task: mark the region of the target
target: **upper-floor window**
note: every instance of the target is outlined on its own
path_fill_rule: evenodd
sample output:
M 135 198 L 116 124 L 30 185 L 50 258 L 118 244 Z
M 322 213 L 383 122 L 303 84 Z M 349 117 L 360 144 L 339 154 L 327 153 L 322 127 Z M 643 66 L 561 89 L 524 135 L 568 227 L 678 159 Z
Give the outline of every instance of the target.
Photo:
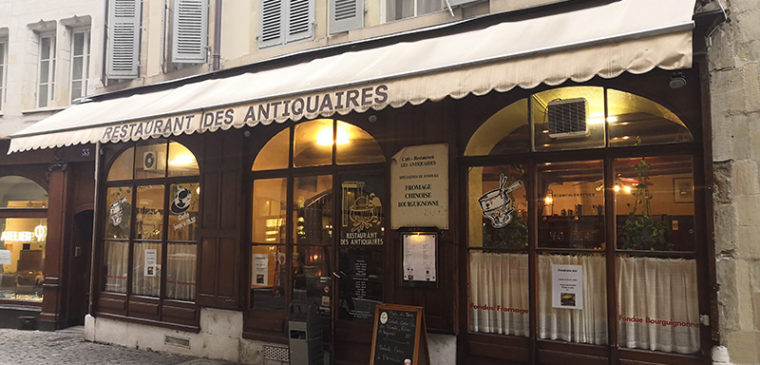
M 106 76 L 110 79 L 129 79 L 138 77 L 139 73 L 139 58 L 141 11 L 141 1 L 137 0 L 112 0 L 108 2 L 107 51 L 107 61 Z
M 166 38 L 169 45 L 170 53 L 170 62 L 174 64 L 197 64 L 207 62 L 208 46 L 208 0 L 173 0 L 171 4 L 167 4 L 171 15 L 167 20 Z
M 39 46 L 39 50 L 37 92 L 37 107 L 47 107 L 54 99 L 54 91 L 56 51 L 56 38 L 55 33 L 38 34 Z
M 312 38 L 314 34 L 315 16 L 315 0 L 290 0 L 286 1 L 276 0 L 259 0 L 259 31 L 258 40 L 259 48 L 274 46 Z
M 419 16 L 441 10 L 443 7 L 443 2 L 440 0 L 385 0 L 385 20 L 390 21 L 413 17 Z
M 86 95 L 88 72 L 90 56 L 90 29 L 74 30 L 72 36 L 71 59 L 71 101 Z

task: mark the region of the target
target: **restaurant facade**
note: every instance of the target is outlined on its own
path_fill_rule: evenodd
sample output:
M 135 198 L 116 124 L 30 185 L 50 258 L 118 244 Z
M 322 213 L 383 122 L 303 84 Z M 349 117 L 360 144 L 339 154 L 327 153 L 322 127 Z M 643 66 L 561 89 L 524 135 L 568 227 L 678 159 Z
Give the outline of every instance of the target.
M 626 0 L 543 17 L 465 27 L 458 32 L 403 36 L 398 42 L 361 45 L 357 49 L 301 55 L 275 62 L 98 98 L 73 106 L 12 136 L 9 152 L 21 156 L 51 148 L 70 151 L 94 144 L 93 265 L 86 333 L 89 340 L 258 364 L 267 361 L 287 361 L 288 317 L 293 304 L 306 303 L 319 311 L 328 361 L 335 364 L 367 364 L 376 304 L 393 303 L 424 306 L 431 363 L 598 364 L 708 364 L 718 340 L 712 214 L 712 132 L 704 35 L 724 14 L 718 11 L 694 15 L 694 1 L 655 2 Z

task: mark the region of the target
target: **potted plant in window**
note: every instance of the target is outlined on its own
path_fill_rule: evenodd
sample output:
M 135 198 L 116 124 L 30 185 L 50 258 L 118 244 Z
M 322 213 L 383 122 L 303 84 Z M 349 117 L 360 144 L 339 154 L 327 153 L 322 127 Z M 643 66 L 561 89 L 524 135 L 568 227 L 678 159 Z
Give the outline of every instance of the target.
M 632 194 L 634 198 L 633 207 L 629 202 L 628 205 L 631 209 L 626 220 L 622 226 L 619 238 L 619 248 L 633 250 L 668 250 L 670 246 L 666 239 L 666 228 L 663 223 L 655 220 L 651 215 L 650 205 L 653 197 L 649 189 L 650 181 L 649 182 L 650 167 L 649 163 L 643 158 L 633 166 L 637 174 L 636 180 Z

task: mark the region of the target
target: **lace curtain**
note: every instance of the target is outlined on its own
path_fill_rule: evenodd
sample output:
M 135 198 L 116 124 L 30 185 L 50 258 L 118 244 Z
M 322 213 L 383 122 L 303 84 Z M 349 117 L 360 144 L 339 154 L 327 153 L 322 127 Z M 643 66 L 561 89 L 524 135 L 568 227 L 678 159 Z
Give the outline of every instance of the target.
M 621 347 L 636 348 L 658 351 L 685 353 L 694 353 L 699 351 L 699 318 L 696 260 L 640 257 L 620 257 L 618 261 L 618 307 L 619 343 Z
M 695 260 L 638 257 L 620 257 L 617 271 L 619 343 L 621 347 L 634 348 L 668 352 L 689 353 L 699 352 L 699 320 L 696 267 Z M 604 256 L 576 255 L 540 255 L 538 271 L 538 338 L 580 343 L 607 344 L 606 275 Z M 521 336 L 529 336 L 529 302 L 528 255 L 471 252 L 469 296 L 470 330 L 474 332 Z M 583 270 L 583 291 L 584 305 L 582 310 L 552 308 L 552 265 L 580 265 Z

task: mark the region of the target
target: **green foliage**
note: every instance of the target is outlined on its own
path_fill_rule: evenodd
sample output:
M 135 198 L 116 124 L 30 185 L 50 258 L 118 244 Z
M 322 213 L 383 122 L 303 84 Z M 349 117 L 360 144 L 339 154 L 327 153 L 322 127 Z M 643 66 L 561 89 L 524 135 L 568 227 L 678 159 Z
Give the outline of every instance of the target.
M 512 212 L 512 219 L 505 227 L 498 229 L 491 227 L 490 223 L 484 223 L 483 241 L 486 247 L 493 248 L 524 249 L 528 248 L 528 231 L 526 221 L 516 212 Z
M 670 245 L 666 239 L 666 228 L 664 224 L 653 219 L 650 213 L 650 205 L 653 198 L 648 186 L 649 180 L 650 166 L 643 157 L 634 167 L 637 173 L 637 182 L 634 188 L 633 195 L 635 200 L 632 209 L 629 213 L 625 223 L 622 225 L 619 237 L 619 247 L 623 249 L 638 250 L 666 250 L 670 249 Z

